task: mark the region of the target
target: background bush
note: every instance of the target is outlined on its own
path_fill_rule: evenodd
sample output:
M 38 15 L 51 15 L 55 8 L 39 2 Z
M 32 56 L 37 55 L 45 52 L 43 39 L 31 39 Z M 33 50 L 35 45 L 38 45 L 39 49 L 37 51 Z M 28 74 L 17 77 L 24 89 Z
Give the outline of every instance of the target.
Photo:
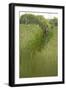
M 44 33 L 48 32 L 50 28 L 50 26 L 48 22 L 43 16 L 39 15 L 38 16 L 31 14 L 25 14 L 21 16 L 20 19 L 20 24 L 36 24 L 37 25 L 38 24 L 42 29 Z

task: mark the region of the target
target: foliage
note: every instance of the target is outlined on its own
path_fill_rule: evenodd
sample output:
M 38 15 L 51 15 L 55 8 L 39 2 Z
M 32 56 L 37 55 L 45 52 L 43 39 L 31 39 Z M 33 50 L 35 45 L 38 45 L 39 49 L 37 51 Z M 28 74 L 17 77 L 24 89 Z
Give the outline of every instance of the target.
M 43 39 L 43 32 L 41 28 L 40 29 L 39 25 L 31 24 L 28 25 L 24 24 L 20 24 L 20 43 L 21 41 L 20 46 L 22 49 L 25 48 L 23 49 L 28 48 L 30 50 L 35 51 L 35 47 L 37 51 L 40 47 Z M 23 37 L 23 41 L 22 39 Z M 22 30 L 22 28 L 23 28 L 23 29 Z
M 38 24 L 40 26 L 44 33 L 46 33 L 50 28 L 48 27 L 50 27 L 47 20 L 42 16 L 41 15 L 37 16 L 32 14 L 25 14 L 21 16 L 20 19 L 20 24 L 36 24 L 37 25 Z
M 53 19 L 49 19 L 49 23 L 50 23 L 52 28 L 55 27 L 59 26 L 58 25 L 58 20 L 55 16 Z
M 44 16 L 38 15 L 29 14 L 25 14 L 20 17 L 19 33 L 19 47 L 20 51 L 19 49 L 20 57 L 20 66 L 19 64 L 20 70 L 19 68 L 20 72 L 19 74 L 20 76 L 18 77 L 22 78 L 29 77 L 34 77 L 49 76 L 57 76 L 57 69 L 58 71 L 57 64 L 57 36 L 58 24 L 58 20 L 57 18 L 51 19 L 50 20 L 43 17 Z

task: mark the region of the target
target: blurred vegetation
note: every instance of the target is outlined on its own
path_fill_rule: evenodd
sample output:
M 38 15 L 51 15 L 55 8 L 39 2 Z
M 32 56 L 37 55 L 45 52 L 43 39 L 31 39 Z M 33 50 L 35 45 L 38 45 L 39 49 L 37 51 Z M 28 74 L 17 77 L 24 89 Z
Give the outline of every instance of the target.
M 37 25 L 38 23 L 39 27 L 41 27 L 44 31 L 44 32 L 48 31 L 50 28 L 50 26 L 47 20 L 47 18 L 46 20 L 43 16 L 39 15 L 41 16 L 36 16 L 32 14 L 25 14 L 21 16 L 20 19 L 20 24 L 36 24 Z
M 47 76 L 56 76 L 57 74 L 57 68 L 58 70 L 57 65 L 57 36 L 58 24 L 58 20 L 55 16 L 53 19 L 47 19 L 41 15 L 25 14 L 21 16 L 20 17 L 19 23 L 20 21 L 19 30 L 19 38 L 20 42 L 19 40 L 20 56 L 20 78 L 25 77 L 32 77 Z
M 51 25 L 51 28 L 58 26 L 58 20 L 55 16 L 53 19 L 50 19 L 48 20 Z

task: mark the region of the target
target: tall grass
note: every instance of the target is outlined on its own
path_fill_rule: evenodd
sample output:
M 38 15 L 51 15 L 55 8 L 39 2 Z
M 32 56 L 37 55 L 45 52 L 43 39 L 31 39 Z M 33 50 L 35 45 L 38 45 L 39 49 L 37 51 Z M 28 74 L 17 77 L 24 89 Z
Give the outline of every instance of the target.
M 20 66 L 19 64 L 20 68 L 20 78 L 30 77 L 34 77 L 49 76 L 56 76 L 58 71 L 56 70 L 58 70 L 57 66 L 58 68 L 57 63 L 58 65 L 57 58 L 58 58 L 57 53 L 57 28 L 54 28 L 54 29 L 50 31 L 50 33 L 45 36 L 45 39 L 43 36 L 42 29 L 38 26 L 29 24 L 29 25 L 20 24 L 20 36 L 19 34 L 20 38 Z

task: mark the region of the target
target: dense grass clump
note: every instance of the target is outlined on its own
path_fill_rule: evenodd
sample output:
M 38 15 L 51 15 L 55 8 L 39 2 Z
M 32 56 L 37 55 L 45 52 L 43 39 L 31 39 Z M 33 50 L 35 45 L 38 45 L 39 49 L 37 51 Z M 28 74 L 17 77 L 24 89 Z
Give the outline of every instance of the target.
M 31 24 L 26 25 L 24 24 L 20 24 L 20 46 L 23 50 L 23 48 L 27 48 L 33 51 L 35 51 L 35 47 L 37 51 L 38 50 L 42 44 L 43 38 L 43 32 L 41 28 L 40 29 L 39 25 Z M 23 31 L 22 29 L 23 27 Z M 23 37 L 23 41 L 22 39 Z

